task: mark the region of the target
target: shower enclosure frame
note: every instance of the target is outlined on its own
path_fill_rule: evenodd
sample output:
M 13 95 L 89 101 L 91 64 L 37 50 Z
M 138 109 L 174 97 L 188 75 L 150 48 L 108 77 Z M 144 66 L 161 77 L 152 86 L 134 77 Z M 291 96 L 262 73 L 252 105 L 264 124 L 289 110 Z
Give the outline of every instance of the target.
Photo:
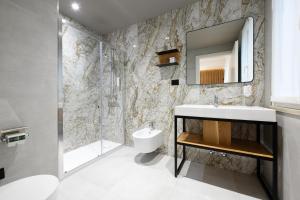
M 118 147 L 109 151 L 104 153 L 102 152 L 103 148 L 102 141 L 103 143 L 102 122 L 102 108 L 101 110 L 102 104 L 103 92 L 102 87 L 103 89 L 103 80 L 100 72 L 103 71 L 103 44 L 109 46 L 113 50 L 115 50 L 111 45 L 104 41 L 102 41 L 98 38 L 91 36 L 98 42 L 99 46 L 99 81 L 97 85 L 99 98 L 99 102 L 100 110 L 99 108 L 100 116 L 99 122 L 100 124 L 100 135 L 99 139 L 101 143 L 101 155 L 67 172 L 64 171 L 64 144 L 63 137 L 64 133 L 63 128 L 63 121 L 64 99 L 64 95 L 63 72 L 63 63 L 62 40 L 62 27 L 63 25 L 62 20 L 63 18 L 59 13 L 58 18 L 58 66 L 57 70 L 58 76 L 58 86 L 57 84 L 58 90 L 57 99 L 58 107 L 57 106 L 58 121 L 58 176 L 60 180 L 94 162 L 102 158 L 103 156 L 115 151 L 119 148 L 124 145 L 125 141 L 125 108 L 124 110 L 125 102 L 125 91 L 122 91 L 123 117 L 122 116 L 123 122 L 122 120 L 123 126 L 123 143 Z M 125 75 L 125 69 L 122 74 L 123 85 L 124 83 L 126 86 Z M 76 28 L 69 24 L 71 26 L 79 31 L 81 31 Z M 123 86 L 122 90 L 125 90 L 125 86 Z

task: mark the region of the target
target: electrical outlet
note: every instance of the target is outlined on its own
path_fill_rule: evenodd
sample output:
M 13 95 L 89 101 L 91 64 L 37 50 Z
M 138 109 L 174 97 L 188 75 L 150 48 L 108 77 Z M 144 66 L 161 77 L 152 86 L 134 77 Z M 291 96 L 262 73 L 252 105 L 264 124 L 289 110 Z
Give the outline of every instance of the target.
M 171 80 L 171 85 L 179 85 L 179 80 L 177 79 L 175 80 Z
M 5 178 L 5 173 L 4 168 L 0 168 L 0 180 Z

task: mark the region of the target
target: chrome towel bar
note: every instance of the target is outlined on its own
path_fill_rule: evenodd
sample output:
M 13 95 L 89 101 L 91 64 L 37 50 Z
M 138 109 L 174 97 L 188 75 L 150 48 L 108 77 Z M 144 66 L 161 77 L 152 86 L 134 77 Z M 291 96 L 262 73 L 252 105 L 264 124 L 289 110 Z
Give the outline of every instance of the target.
M 23 130 L 24 131 L 26 131 L 30 128 L 25 126 L 23 127 L 21 127 L 9 129 L 0 130 L 0 134 L 2 135 L 3 134 L 14 132 L 19 132 Z

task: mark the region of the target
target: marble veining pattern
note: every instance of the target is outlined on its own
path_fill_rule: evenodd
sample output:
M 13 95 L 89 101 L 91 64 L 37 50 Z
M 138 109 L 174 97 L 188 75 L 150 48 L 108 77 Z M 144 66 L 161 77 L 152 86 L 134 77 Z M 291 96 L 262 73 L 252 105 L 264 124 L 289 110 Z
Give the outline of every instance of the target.
M 123 52 L 117 50 L 112 48 L 108 43 L 102 42 L 102 50 L 101 77 L 101 91 L 102 103 L 101 110 L 102 138 L 108 140 L 118 143 L 123 144 L 124 142 L 124 117 L 123 112 L 125 97 L 124 89 L 125 84 L 124 77 L 124 59 Z
M 64 141 L 64 151 L 67 152 L 96 141 L 100 141 L 100 114 L 98 106 L 99 104 L 99 75 L 100 49 L 99 42 L 96 35 L 79 24 L 75 23 L 74 21 L 68 20 L 68 23 L 63 23 L 63 34 L 62 38 L 63 54 L 63 72 L 64 104 L 63 121 Z
M 110 45 L 102 41 L 102 36 L 78 23 L 70 18 L 64 17 L 63 32 L 62 40 L 63 46 L 63 72 L 64 94 L 64 117 L 63 121 L 64 135 L 64 144 L 65 152 L 67 152 L 103 139 L 115 142 L 120 144 L 124 143 L 124 120 L 123 112 L 124 92 L 125 81 L 124 80 L 124 56 L 121 56 L 122 52 L 115 49 L 112 49 Z
M 126 128 L 125 132 L 126 136 L 126 144 L 133 145 L 132 133 L 136 130 L 146 125 L 148 121 L 153 121 L 156 128 L 163 130 L 165 141 L 161 151 L 173 156 L 174 144 L 173 129 L 174 125 L 173 114 L 174 106 L 184 104 L 210 104 L 213 100 L 213 95 L 218 95 L 221 104 L 240 105 L 244 104 L 249 105 L 261 105 L 263 97 L 264 77 L 264 1 L 258 0 L 249 1 L 249 4 L 242 4 L 242 0 L 201 0 L 188 5 L 183 8 L 173 10 L 162 15 L 111 33 L 104 36 L 108 42 L 112 44 L 115 48 L 126 51 L 125 69 L 126 85 Z M 255 76 L 253 82 L 240 84 L 236 83 L 217 86 L 201 86 L 185 85 L 186 75 L 185 56 L 186 52 L 185 45 L 186 32 L 189 31 L 249 16 L 254 17 L 254 60 Z M 188 158 L 192 160 L 206 163 L 210 165 L 216 166 L 246 173 L 253 173 L 256 168 L 256 161 L 253 159 L 229 155 L 225 158 L 208 154 L 208 152 L 203 150 L 188 148 Z M 155 66 L 158 59 L 155 52 L 164 49 L 165 45 L 169 48 L 178 48 L 182 54 L 179 66 L 172 66 L 160 68 Z M 252 126 L 243 126 L 239 124 L 234 124 L 234 130 L 239 130 L 234 137 L 241 137 L 247 139 L 255 139 L 255 135 Z M 251 84 L 253 93 L 248 97 L 244 97 L 242 91 L 243 86 Z M 188 127 L 191 129 L 200 129 L 201 125 L 199 122 L 191 121 Z M 170 79 L 180 79 L 180 86 L 171 86 Z M 168 36 L 169 40 L 164 39 Z

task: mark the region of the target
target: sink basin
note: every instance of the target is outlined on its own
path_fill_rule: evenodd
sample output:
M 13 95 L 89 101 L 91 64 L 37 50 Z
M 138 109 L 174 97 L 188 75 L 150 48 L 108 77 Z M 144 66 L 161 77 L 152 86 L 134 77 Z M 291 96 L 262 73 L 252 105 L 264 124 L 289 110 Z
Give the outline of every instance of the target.
M 229 119 L 244 120 L 253 121 L 276 122 L 276 111 L 272 109 L 256 106 L 244 106 L 218 105 L 220 106 L 216 107 L 213 105 L 185 105 L 175 106 L 175 115 L 182 116 L 201 117 L 206 118 L 225 119 Z

